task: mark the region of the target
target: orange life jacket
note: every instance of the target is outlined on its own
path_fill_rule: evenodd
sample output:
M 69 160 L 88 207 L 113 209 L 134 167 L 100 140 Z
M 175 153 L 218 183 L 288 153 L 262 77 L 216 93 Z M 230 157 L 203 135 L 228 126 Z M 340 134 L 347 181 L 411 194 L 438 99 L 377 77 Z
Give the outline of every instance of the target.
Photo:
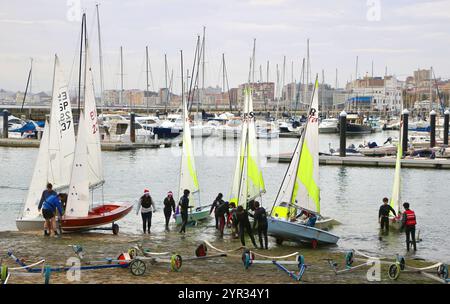
M 406 221 L 405 225 L 408 226 L 415 226 L 416 224 L 416 217 L 414 211 L 410 210 L 405 210 L 404 212 L 406 215 Z

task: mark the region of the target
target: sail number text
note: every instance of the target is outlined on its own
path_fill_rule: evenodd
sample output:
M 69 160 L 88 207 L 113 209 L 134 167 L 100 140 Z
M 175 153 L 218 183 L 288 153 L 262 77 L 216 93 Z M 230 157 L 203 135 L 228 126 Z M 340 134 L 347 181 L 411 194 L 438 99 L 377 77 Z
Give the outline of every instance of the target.
M 59 122 L 61 129 L 62 132 L 70 129 L 72 125 L 72 115 L 71 110 L 69 106 L 69 102 L 68 96 L 66 91 L 62 91 L 58 96 L 59 106 L 60 117 L 59 118 Z

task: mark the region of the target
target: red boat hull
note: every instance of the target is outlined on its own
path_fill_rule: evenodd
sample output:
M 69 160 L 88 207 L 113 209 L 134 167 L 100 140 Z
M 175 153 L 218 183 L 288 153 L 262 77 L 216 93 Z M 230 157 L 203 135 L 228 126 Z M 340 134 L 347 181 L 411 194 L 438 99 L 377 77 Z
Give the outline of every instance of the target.
M 124 202 L 122 203 L 106 203 L 102 205 L 97 206 L 90 210 L 87 217 L 75 217 L 63 216 L 61 224 L 62 231 L 72 232 L 92 229 L 101 226 L 112 223 L 126 216 L 133 208 L 133 203 Z

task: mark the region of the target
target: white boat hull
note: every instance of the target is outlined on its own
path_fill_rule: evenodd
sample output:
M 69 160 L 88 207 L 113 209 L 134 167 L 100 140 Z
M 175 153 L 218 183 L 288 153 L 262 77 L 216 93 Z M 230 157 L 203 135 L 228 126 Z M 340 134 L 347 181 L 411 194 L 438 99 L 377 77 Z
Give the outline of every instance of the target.
M 315 241 L 319 244 L 336 244 L 340 238 L 338 236 L 317 228 L 304 225 L 297 222 L 291 222 L 284 220 L 278 219 L 271 216 L 268 220 L 268 234 L 274 237 L 278 240 L 285 241 L 290 241 L 300 243 L 311 243 Z
M 203 210 L 190 212 L 188 215 L 188 224 L 194 222 L 200 221 L 208 219 L 210 215 L 209 212 L 209 208 Z M 181 225 L 182 223 L 181 213 L 180 215 L 179 213 L 175 215 L 175 220 L 177 225 Z
M 40 215 L 39 217 L 31 218 L 22 218 L 16 219 L 16 225 L 18 230 L 21 231 L 36 231 L 43 230 L 45 221 Z
M 319 127 L 319 133 L 325 133 L 323 134 L 332 133 L 338 133 L 339 130 L 338 130 L 337 126 L 333 127 L 329 126 L 331 127 Z

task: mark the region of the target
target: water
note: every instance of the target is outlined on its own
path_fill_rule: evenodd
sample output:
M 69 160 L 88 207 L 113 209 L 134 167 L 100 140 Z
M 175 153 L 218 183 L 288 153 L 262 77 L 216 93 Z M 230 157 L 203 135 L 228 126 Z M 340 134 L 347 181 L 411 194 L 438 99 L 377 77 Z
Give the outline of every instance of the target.
M 404 235 L 393 233 L 379 241 L 377 212 L 383 197 L 391 195 L 394 170 L 390 168 L 368 168 L 328 166 L 320 166 L 320 178 L 322 213 L 340 221 L 342 225 L 337 226 L 331 231 L 341 237 L 337 247 L 329 250 L 357 249 L 364 250 L 385 256 L 391 256 L 397 253 L 405 254 L 405 246 Z M 97 190 L 94 195 L 96 200 L 115 201 L 136 201 L 145 188 L 149 189 L 157 205 L 157 211 L 153 216 L 152 233 L 164 237 L 164 218 L 162 212 L 162 201 L 168 191 L 172 190 L 177 198 L 178 190 L 178 177 L 180 165 L 180 147 L 103 153 L 104 170 L 106 182 L 102 190 Z M 447 185 L 450 172 L 445 170 L 411 169 L 402 169 L 403 182 L 402 198 L 411 204 L 412 209 L 416 211 L 420 236 L 424 240 L 417 245 L 419 250 L 414 257 L 449 262 L 450 244 L 447 240 L 450 229 L 450 208 Z M 37 149 L 8 148 L 1 147 L 0 152 L 0 231 L 16 230 L 15 219 L 21 211 L 37 155 Z M 235 162 L 235 152 L 240 141 L 215 138 L 194 139 L 194 148 L 201 194 L 202 204 L 210 204 L 218 193 L 223 192 L 226 198 L 230 191 Z M 261 157 L 263 174 L 267 191 L 262 200 L 263 206 L 270 208 L 289 164 L 267 163 L 265 157 Z M 296 144 L 296 139 L 280 139 L 274 140 L 257 140 L 261 155 L 292 152 Z M 139 235 L 141 231 L 141 220 L 134 210 L 128 216 L 119 222 L 122 232 Z M 358 145 L 364 141 L 374 140 L 381 145 L 388 136 L 396 137 L 398 132 L 393 131 L 349 138 L 346 143 Z M 191 230 L 195 240 L 216 238 L 212 221 L 205 225 Z M 339 137 L 335 134 L 320 134 L 320 151 L 328 152 L 329 142 L 334 149 L 338 147 Z

